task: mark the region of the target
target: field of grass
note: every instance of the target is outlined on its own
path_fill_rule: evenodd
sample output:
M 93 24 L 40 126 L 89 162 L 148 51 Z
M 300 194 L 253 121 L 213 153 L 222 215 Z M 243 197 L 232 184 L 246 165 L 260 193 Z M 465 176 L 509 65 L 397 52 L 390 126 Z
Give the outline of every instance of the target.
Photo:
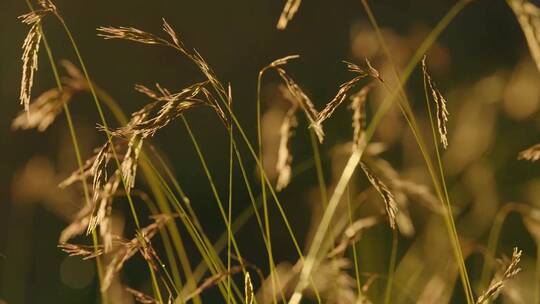
M 9 1 L 5 11 L 21 10 L 17 26 L 26 31 L 19 36 L 6 27 L 4 42 L 21 48 L 2 72 L 4 108 L 0 205 L 0 303 L 380 303 L 540 303 L 540 73 L 540 5 L 528 0 L 386 1 L 345 1 L 339 2 L 290 0 L 274 4 L 247 0 L 236 3 L 119 3 L 36 0 Z

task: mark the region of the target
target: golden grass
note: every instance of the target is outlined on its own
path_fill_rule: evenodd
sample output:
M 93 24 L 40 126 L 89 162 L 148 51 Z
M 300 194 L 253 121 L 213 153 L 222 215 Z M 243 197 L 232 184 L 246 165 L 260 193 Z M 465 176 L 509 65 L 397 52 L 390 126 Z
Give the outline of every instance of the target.
M 263 67 L 259 72 L 257 96 L 257 146 L 253 145 L 233 110 L 232 86 L 221 82 L 201 54 L 186 47 L 171 25 L 163 19 L 163 37 L 132 27 L 98 27 L 98 35 L 106 39 L 118 39 L 171 48 L 194 64 L 206 79 L 182 89 L 172 91 L 156 83 L 155 89 L 136 84 L 135 90 L 145 95 L 150 101 L 127 119 L 114 100 L 92 82 L 71 32 L 55 5 L 50 0 L 40 0 L 40 9 L 19 17 L 30 29 L 23 44 L 23 65 L 20 100 L 25 109 L 13 120 L 12 128 L 46 130 L 64 110 L 67 117 L 79 167 L 59 184 L 61 188 L 82 184 L 86 201 L 61 233 L 58 247 L 69 255 L 97 261 L 102 302 L 107 303 L 109 290 L 128 261 L 139 254 L 147 263 L 152 289 L 152 294 L 128 287 L 125 291 L 140 303 L 201 302 L 201 295 L 215 287 L 226 303 L 300 303 L 306 296 L 320 303 L 400 303 L 405 299 L 397 295 L 400 284 L 421 288 L 410 292 L 414 300 L 439 299 L 452 294 L 459 273 L 467 303 L 487 303 L 497 297 L 518 273 L 522 252 L 515 247 L 511 259 L 499 268 L 490 284 L 486 285 L 500 230 L 506 213 L 498 219 L 488 241 L 478 297 L 474 295 L 465 262 L 471 251 L 461 252 L 464 241 L 458 230 L 444 170 L 443 155 L 438 146 L 439 141 L 445 150 L 449 145 L 447 100 L 440 92 L 428 71 L 425 53 L 441 32 L 468 2 L 460 1 L 446 14 L 415 52 L 401 75 L 390 56 L 390 52 L 367 2 L 362 1 L 396 79 L 366 58 L 363 67 L 346 61 L 347 68 L 354 76 L 340 86 L 334 98 L 320 111 L 301 86 L 287 73 L 285 66 L 298 55 L 280 58 Z M 226 230 L 217 243 L 211 241 L 189 199 L 165 161 L 157 155 L 159 166 L 147 155 L 150 150 L 155 153 L 151 141 L 161 130 L 178 121 L 182 122 L 193 145 Z M 308 234 L 307 253 L 303 253 L 290 218 L 280 202 L 288 197 L 275 194 L 290 184 L 297 168 L 293 162 L 292 135 L 305 136 L 307 130 L 312 141 L 313 155 L 320 197 L 313 200 L 321 206 Z M 428 171 L 421 182 L 390 165 L 372 139 L 396 99 Z M 61 80 L 48 45 L 47 49 L 58 86 L 44 92 L 32 101 L 31 92 L 38 65 L 39 47 L 45 39 L 41 27 L 42 19 L 49 14 L 55 15 L 63 27 L 75 51 L 82 71 L 68 61 L 63 63 L 67 76 Z M 227 204 L 223 204 L 223 192 L 216 183 L 197 138 L 197 130 L 193 130 L 188 121 L 189 110 L 201 106 L 208 108 L 222 124 L 229 138 Z M 430 272 L 428 262 L 420 267 L 410 260 L 409 254 L 420 260 L 426 257 L 411 250 L 401 257 L 401 237 L 412 238 L 413 248 L 429 245 L 427 231 L 419 231 L 411 214 L 412 202 L 425 207 L 425 223 L 441 217 L 448 233 L 447 242 L 455 260 L 445 262 L 452 271 L 448 276 L 441 276 L 442 270 Z M 279 129 L 275 160 L 275 182 L 263 168 L 261 120 L 261 85 L 263 73 L 275 71 L 282 82 L 280 94 L 287 103 L 279 123 L 272 127 Z M 108 137 L 87 161 L 82 161 L 68 106 L 80 92 L 91 92 L 101 119 L 99 129 Z M 322 125 L 332 123 L 337 109 L 347 100 L 352 114 L 350 147 L 331 183 L 326 183 L 323 162 L 327 157 L 319 151 L 326 135 Z M 385 214 L 389 224 L 384 233 L 392 239 L 384 274 L 362 273 L 363 246 L 369 247 L 362 238 L 366 231 L 383 222 L 381 214 Z M 238 242 L 236 233 L 251 214 L 255 214 L 268 259 L 266 275 L 241 254 L 245 245 Z M 524 32 L 532 54 L 538 65 L 540 54 L 536 32 L 540 10 L 527 1 L 508 0 Z M 276 224 L 270 217 L 270 201 L 274 202 L 298 257 L 294 264 L 275 261 L 271 231 Z M 405 84 L 419 61 L 425 88 L 428 116 L 423 124 L 416 118 L 405 90 Z M 119 197 L 127 198 L 136 228 L 129 240 L 115 233 L 112 211 Z M 237 167 L 241 170 L 243 181 L 251 202 L 247 215 L 238 222 L 232 216 L 235 205 L 233 178 Z M 260 197 L 256 196 L 242 156 L 243 147 L 248 149 L 259 175 Z M 300 7 L 301 0 L 288 0 L 277 24 L 277 29 L 285 29 Z M 380 196 L 384 204 L 366 212 L 353 204 L 352 191 L 359 193 L 359 201 L 372 200 L 368 193 Z M 153 214 L 151 224 L 141 227 L 137 213 L 139 198 Z M 538 227 L 532 210 L 526 209 L 523 220 L 531 235 L 537 237 Z M 121 123 L 117 129 L 110 128 L 101 105 L 103 99 Z M 518 158 L 534 161 L 540 159 L 539 144 L 520 152 Z M 365 110 L 374 90 L 385 97 L 374 108 L 373 117 Z M 359 166 L 373 188 L 359 190 L 355 178 Z M 93 234 L 93 245 L 75 244 L 69 241 L 84 232 Z M 151 243 L 159 232 L 168 258 L 164 260 Z M 426 146 L 421 126 L 431 127 L 434 148 Z M 410 274 L 411 282 L 400 282 L 402 268 L 417 267 Z M 384 276 L 384 292 L 370 290 L 371 283 Z M 198 256 L 194 260 L 186 250 L 184 241 L 192 243 Z M 305 130 L 297 119 L 298 109 L 303 111 L 307 121 Z M 254 269 L 261 277 L 253 282 L 248 269 Z M 232 277 L 236 274 L 243 274 L 243 284 Z M 200 259 L 200 265 L 192 271 L 192 263 Z M 143 190 L 147 184 L 153 193 L 147 195 Z M 433 120 L 430 101 L 436 103 Z M 180 234 L 181 228 L 188 232 L 185 240 Z M 433 189 L 423 183 L 431 178 Z M 378 255 L 376 249 L 365 256 Z

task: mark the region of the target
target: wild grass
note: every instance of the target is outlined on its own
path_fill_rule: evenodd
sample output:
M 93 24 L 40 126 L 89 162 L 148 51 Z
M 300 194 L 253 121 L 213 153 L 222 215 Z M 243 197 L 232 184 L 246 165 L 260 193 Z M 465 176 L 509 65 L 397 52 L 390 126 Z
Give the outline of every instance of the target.
M 120 40 L 172 50 L 199 70 L 201 77 L 185 88 L 168 89 L 156 82 L 155 89 L 138 83 L 134 89 L 146 97 L 148 103 L 127 117 L 120 105 L 91 78 L 82 53 L 60 9 L 49 0 L 39 0 L 37 10 L 28 2 L 30 12 L 20 18 L 30 28 L 23 45 L 20 101 L 24 109 L 12 122 L 13 129 L 36 129 L 44 133 L 61 114 L 65 115 L 78 167 L 58 185 L 62 188 L 82 188 L 80 209 L 60 235 L 58 247 L 69 255 L 96 264 L 101 303 L 128 303 L 132 299 L 141 303 L 202 303 L 208 293 L 224 303 L 305 303 L 307 299 L 319 303 L 489 303 L 502 294 L 510 298 L 513 278 L 519 276 L 522 251 L 514 248 L 510 259 L 496 265 L 497 247 L 505 218 L 512 211 L 518 212 L 535 242 L 540 240 L 538 209 L 526 204 L 508 203 L 501 208 L 490 228 L 486 246 L 463 230 L 463 196 L 455 191 L 456 175 L 445 158 L 453 149 L 452 122 L 452 99 L 436 84 L 427 55 L 441 34 L 471 1 L 458 0 L 427 34 L 403 64 L 397 62 L 384 33 L 367 1 L 361 1 L 380 51 L 377 61 L 364 57 L 359 64 L 344 62 L 352 78 L 336 88 L 336 94 L 320 111 L 300 83 L 288 73 L 288 65 L 303 58 L 297 55 L 282 57 L 261 68 L 257 78 L 256 113 L 256 138 L 250 138 L 246 131 L 247 125 L 235 112 L 234 86 L 220 80 L 201 54 L 184 43 L 172 24 L 163 19 L 161 34 L 124 26 L 97 27 L 97 35 L 108 40 Z M 177 128 L 180 122 L 193 149 L 224 228 L 222 235 L 213 241 L 204 225 L 204 214 L 198 214 L 175 172 L 156 147 L 154 138 L 166 128 Z M 305 173 L 295 157 L 295 137 L 309 136 L 312 149 L 308 166 L 313 167 L 317 186 L 311 201 L 311 226 L 305 236 L 296 231 L 295 219 L 288 211 L 295 202 L 287 202 L 287 192 L 298 175 Z M 99 119 L 97 128 L 103 140 L 89 159 L 83 162 L 79 135 L 70 112 L 71 101 L 84 93 L 91 94 Z M 509 0 L 509 4 L 523 30 L 533 58 L 538 63 L 540 41 L 536 35 L 540 10 L 529 1 Z M 398 166 L 387 160 L 384 152 L 396 143 L 384 142 L 380 133 L 393 111 L 402 115 L 399 121 L 406 151 L 403 158 L 415 155 L 414 164 Z M 59 23 L 70 43 L 76 62 L 61 61 L 66 75 L 62 78 L 43 26 L 54 20 Z M 227 136 L 228 146 L 224 151 L 222 171 L 227 175 L 227 185 L 219 185 L 200 141 L 200 136 Z M 42 42 L 57 86 L 32 99 L 32 89 L 38 66 L 39 50 Z M 237 234 L 251 217 L 255 218 L 259 237 L 265 248 L 255 248 L 265 255 L 265 265 L 250 263 L 249 244 L 242 243 Z M 134 256 L 143 257 L 147 267 L 149 288 L 123 286 L 121 272 Z M 331 124 L 351 125 L 350 141 L 330 150 L 324 140 L 331 135 L 324 128 Z M 208 112 L 224 128 L 217 130 L 198 130 L 193 128 L 189 117 L 194 108 Z M 115 206 L 125 200 L 129 203 L 130 220 L 136 229 L 122 235 L 115 231 Z M 264 108 L 262 93 L 267 73 L 277 73 L 280 83 L 274 94 L 283 103 L 271 102 Z M 301 1 L 286 1 L 277 25 L 282 31 L 301 11 Z M 277 229 L 285 230 L 296 260 L 279 261 L 276 254 L 285 245 L 273 235 Z M 415 72 L 422 80 L 425 103 L 420 112 L 407 82 Z M 538 144 L 515 154 L 518 158 L 534 162 L 540 159 Z M 540 260 L 537 256 L 533 288 L 536 301 L 540 300 Z M 241 188 L 249 198 L 248 207 L 240 213 L 235 190 Z M 483 258 L 480 271 L 471 271 L 469 259 L 477 250 Z M 92 238 L 85 244 L 72 243 L 73 237 L 87 234 Z M 349 120 L 336 119 L 344 107 L 350 108 Z M 111 292 L 113 286 L 122 286 L 123 294 L 119 297 Z M 374 242 L 387 241 L 382 256 Z M 107 121 L 107 112 L 111 112 L 116 122 Z M 140 216 L 147 209 L 152 215 L 147 219 Z M 370 259 L 383 263 L 374 267 L 368 263 Z

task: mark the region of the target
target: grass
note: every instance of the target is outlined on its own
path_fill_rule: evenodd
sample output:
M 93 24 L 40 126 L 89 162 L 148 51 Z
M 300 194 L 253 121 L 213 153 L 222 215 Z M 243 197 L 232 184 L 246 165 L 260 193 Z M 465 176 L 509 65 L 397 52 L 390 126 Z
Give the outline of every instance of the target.
M 21 101 L 28 121 L 44 119 L 30 99 L 39 46 L 43 42 L 55 81 L 57 96 L 50 104 L 61 101 L 78 167 L 67 181 L 74 187 L 82 187 L 82 211 L 67 228 L 77 230 L 72 235 L 90 235 L 92 245 L 60 244 L 71 255 L 80 255 L 96 264 L 101 303 L 116 303 L 111 286 L 120 280 L 122 269 L 136 254 L 145 260 L 150 288 L 125 288 L 129 295 L 141 303 L 206 302 L 207 293 L 225 303 L 305 303 L 306 299 L 318 303 L 417 303 L 442 303 L 446 302 L 489 303 L 502 293 L 507 297 L 515 287 L 512 280 L 518 275 L 522 251 L 514 249 L 510 259 L 496 265 L 497 247 L 505 218 L 512 211 L 518 212 L 534 238 L 539 220 L 532 205 L 512 203 L 504 205 L 496 216 L 484 249 L 479 239 L 471 246 L 460 225 L 463 216 L 450 189 L 457 181 L 449 180 L 445 155 L 452 151 L 451 122 L 454 113 L 448 114 L 445 90 L 439 91 L 428 69 L 426 56 L 441 34 L 471 1 L 458 0 L 426 35 L 405 64 L 397 62 L 387 37 L 368 1 L 360 0 L 380 51 L 376 65 L 366 58 L 364 66 L 346 63 L 354 77 L 339 87 L 336 97 L 321 111 L 287 71 L 288 62 L 300 56 L 283 57 L 262 68 L 258 74 L 256 92 L 256 139 L 250 138 L 246 129 L 251 126 L 236 114 L 232 86 L 222 82 L 202 55 L 186 46 L 170 24 L 164 20 L 161 35 L 130 27 L 98 27 L 98 36 L 167 48 L 195 66 L 204 80 L 179 90 L 170 90 L 158 84 L 152 89 L 139 85 L 135 88 L 147 97 L 148 103 L 128 118 L 117 101 L 94 82 L 75 38 L 59 9 L 49 0 L 41 0 L 36 11 L 28 1 L 30 12 L 23 21 L 31 27 L 24 49 Z M 81 140 L 70 112 L 70 99 L 59 100 L 65 85 L 53 54 L 54 46 L 49 45 L 43 25 L 53 21 L 59 22 L 72 48 L 83 78 L 82 90 L 91 94 L 105 142 L 98 152 L 85 162 L 82 157 Z M 224 230 L 216 241 L 208 233 L 204 217 L 192 203 L 172 168 L 155 146 L 155 135 L 165 128 L 176 128 L 178 122 L 183 126 L 206 180 Z M 396 109 L 402 114 L 400 122 L 408 127 L 403 136 L 409 136 L 408 155 L 418 155 L 414 169 L 424 173 L 422 180 L 407 177 L 407 164 L 395 169 L 378 148 L 383 121 Z M 308 233 L 299 233 L 293 202 L 288 202 L 288 191 L 297 191 L 296 179 L 302 175 L 316 185 L 311 204 L 319 213 L 302 210 L 302 214 L 313 216 Z M 353 109 L 352 139 L 345 147 L 347 153 L 338 160 L 326 143 L 332 134 L 325 130 L 329 125 L 342 123 L 340 109 L 351 100 Z M 220 172 L 226 172 L 226 184 L 220 185 L 199 140 L 210 133 L 214 136 L 227 136 L 228 144 Z M 112 233 L 112 209 L 122 200 L 127 200 L 134 230 L 119 236 Z M 223 130 L 196 130 L 187 119 L 194 108 L 201 108 L 222 124 Z M 269 72 L 276 72 L 281 82 L 279 93 L 283 103 L 263 103 L 263 86 Z M 418 69 L 420 62 L 423 89 L 426 106 L 419 112 L 408 81 Z M 284 31 L 301 8 L 301 1 L 287 1 L 277 27 Z M 311 151 L 307 163 L 297 164 L 293 135 L 310 140 Z M 253 216 L 257 227 L 257 236 L 265 248 L 251 248 L 240 235 Z M 526 34 L 527 42 L 536 46 L 527 24 L 520 18 L 529 13 L 513 1 L 508 1 Z M 363 234 L 388 242 L 388 252 L 370 251 L 369 256 L 361 254 L 371 249 Z M 425 248 L 435 242 L 451 251 L 452 261 L 431 255 Z M 471 270 L 467 259 L 475 249 L 481 251 L 483 259 L 479 277 Z M 255 250 L 264 255 L 265 263 L 254 264 L 246 253 Z M 354 230 L 355 224 L 372 217 L 378 222 L 362 230 Z M 533 146 L 519 155 L 526 160 L 537 161 L 536 150 Z M 284 247 L 290 247 L 295 260 L 289 263 L 280 259 Z M 431 206 L 420 212 L 409 212 L 417 201 Z M 387 256 L 382 265 L 371 264 L 368 257 Z M 430 235 L 441 219 L 446 233 Z M 279 129 L 274 147 L 267 138 L 273 129 Z M 238 197 L 250 198 L 243 211 L 239 210 Z M 267 123 L 268 113 L 279 113 L 277 122 Z M 406 221 L 415 226 L 413 235 L 407 235 Z M 540 259 L 536 258 L 535 280 L 539 279 Z M 536 299 L 540 298 L 538 284 L 531 285 Z M 108 111 L 118 121 L 113 124 L 106 120 Z M 391 150 L 394 143 L 386 143 L 381 150 Z M 374 89 L 382 96 L 375 104 Z M 151 219 L 140 217 L 147 209 Z M 279 233 L 288 235 L 285 242 Z M 381 69 L 383 61 L 389 69 Z

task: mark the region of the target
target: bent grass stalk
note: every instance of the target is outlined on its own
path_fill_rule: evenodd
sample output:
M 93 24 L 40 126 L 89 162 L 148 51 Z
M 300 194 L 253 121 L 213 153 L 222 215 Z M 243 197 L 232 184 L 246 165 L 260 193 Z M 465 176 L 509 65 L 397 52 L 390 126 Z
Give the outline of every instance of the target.
M 263 165 L 260 165 L 258 169 L 259 169 L 259 176 L 261 180 L 261 189 L 263 209 L 264 223 L 266 238 L 268 240 L 267 253 L 270 267 L 272 268 L 274 261 L 272 249 L 270 227 L 270 223 L 268 213 L 268 207 L 266 189 L 266 183 L 264 179 L 265 174 Z M 261 92 L 262 78 L 264 74 L 264 70 L 262 70 L 258 73 L 257 84 L 256 110 L 257 112 L 257 131 L 258 153 L 259 161 L 264 164 L 262 152 L 263 147 L 262 142 L 261 105 Z M 277 285 L 275 276 L 273 271 L 271 271 L 270 276 L 271 281 L 273 290 Z M 273 292 L 273 303 L 278 303 L 274 293 Z

